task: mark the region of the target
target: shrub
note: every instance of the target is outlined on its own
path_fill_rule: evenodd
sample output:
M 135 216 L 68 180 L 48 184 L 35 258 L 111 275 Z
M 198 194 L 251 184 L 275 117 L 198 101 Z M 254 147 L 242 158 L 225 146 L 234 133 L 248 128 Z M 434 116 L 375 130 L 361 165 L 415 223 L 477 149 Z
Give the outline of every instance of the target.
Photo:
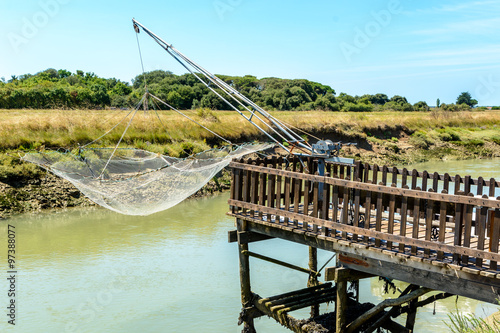
M 210 122 L 220 122 L 219 118 L 218 117 L 214 112 L 214 111 L 208 108 L 200 108 L 198 109 L 197 110 L 197 115 L 204 120 Z

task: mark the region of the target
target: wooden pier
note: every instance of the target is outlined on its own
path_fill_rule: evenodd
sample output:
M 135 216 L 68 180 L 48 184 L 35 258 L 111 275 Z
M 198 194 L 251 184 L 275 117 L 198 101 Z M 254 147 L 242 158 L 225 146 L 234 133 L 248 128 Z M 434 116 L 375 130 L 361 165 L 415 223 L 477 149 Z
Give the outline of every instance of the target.
M 395 332 L 412 332 L 418 307 L 439 299 L 457 295 L 497 304 L 500 292 L 499 242 L 500 230 L 500 199 L 494 194 L 500 183 L 493 179 L 473 178 L 364 164 L 347 165 L 327 163 L 324 177 L 318 174 L 318 161 L 312 158 L 285 158 L 270 157 L 263 159 L 240 159 L 229 164 L 233 171 L 229 215 L 235 217 L 237 230 L 229 233 L 229 241 L 238 243 L 243 312 L 240 317 L 245 332 L 254 332 L 253 318 L 268 315 L 295 332 L 371 332 L 379 326 Z M 261 297 L 251 289 L 249 256 L 308 273 L 307 288 L 281 295 Z M 398 298 L 385 301 L 353 317 L 347 315 L 350 306 L 358 306 L 357 300 L 347 295 L 347 285 L 371 276 L 376 276 L 403 281 L 411 284 Z M 301 268 L 249 250 L 249 243 L 270 239 L 277 238 L 309 246 L 309 268 Z M 332 301 L 336 301 L 335 326 L 329 330 L 314 322 L 318 315 L 318 305 Z M 316 254 L 317 248 L 337 253 L 337 264 L 318 273 Z M 296 320 L 289 312 L 311 306 L 311 320 Z M 402 313 L 407 313 L 406 327 L 397 324 L 390 319 Z M 442 292 L 420 302 L 419 297 L 433 290 Z M 320 274 L 324 277 L 325 283 L 319 281 Z

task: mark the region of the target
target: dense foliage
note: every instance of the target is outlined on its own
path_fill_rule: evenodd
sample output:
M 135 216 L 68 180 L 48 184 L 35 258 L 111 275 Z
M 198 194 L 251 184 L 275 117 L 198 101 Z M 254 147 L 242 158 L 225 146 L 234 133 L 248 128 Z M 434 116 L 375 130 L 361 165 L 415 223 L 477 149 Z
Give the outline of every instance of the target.
M 93 73 L 85 73 L 79 70 L 74 73 L 64 70 L 47 69 L 34 75 L 28 74 L 13 77 L 6 82 L 3 78 L 0 82 L 0 108 L 7 109 L 27 108 L 38 109 L 63 108 L 76 108 L 131 107 L 137 105 L 147 86 L 148 90 L 174 107 L 180 109 L 207 108 L 217 110 L 227 110 L 232 109 L 192 74 L 176 75 L 169 71 L 157 70 L 136 76 L 132 81 L 132 85 L 114 78 L 107 79 L 98 77 Z M 218 77 L 267 110 L 291 110 L 295 111 L 310 110 L 366 112 L 377 110 L 412 111 L 428 111 L 429 107 L 423 100 L 412 105 L 402 96 L 396 95 L 391 98 L 384 94 L 353 96 L 343 93 L 336 96 L 336 91 L 329 86 L 303 79 L 258 78 L 248 75 L 243 77 L 218 75 Z M 448 109 L 452 111 L 469 107 L 472 101 L 468 100 L 460 105 L 447 105 Z M 213 87 L 217 93 L 221 92 L 217 88 Z M 158 108 L 167 108 L 159 104 Z

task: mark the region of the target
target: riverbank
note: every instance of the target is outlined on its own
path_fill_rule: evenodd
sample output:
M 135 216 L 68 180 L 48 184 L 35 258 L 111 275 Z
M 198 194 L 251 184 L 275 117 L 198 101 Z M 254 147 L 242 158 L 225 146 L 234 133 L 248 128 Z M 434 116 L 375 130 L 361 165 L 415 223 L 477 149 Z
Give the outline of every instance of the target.
M 432 160 L 453 160 L 500 157 L 500 111 L 470 112 L 385 112 L 349 113 L 312 111 L 308 112 L 273 112 L 274 116 L 296 128 L 323 139 L 356 143 L 356 146 L 346 146 L 341 154 L 369 163 L 396 165 L 405 165 Z M 44 209 L 94 205 L 69 183 L 31 164 L 21 162 L 17 156 L 19 150 L 41 149 L 74 148 L 77 142 L 88 142 L 106 132 L 112 122 L 105 110 L 0 110 L 2 117 L 0 121 L 0 218 L 5 218 L 17 213 L 36 212 Z M 164 126 L 148 127 L 152 120 L 146 115 L 139 115 L 137 126 L 127 133 L 124 144 L 174 156 L 183 156 L 204 150 L 217 143 L 216 138 L 180 116 L 169 111 L 162 111 L 160 117 Z M 234 113 L 222 111 L 211 111 L 204 114 L 190 110 L 187 114 L 233 142 L 242 142 L 267 139 L 261 135 L 241 117 Z M 202 196 L 229 189 L 230 174 L 226 171 L 220 176 L 211 181 L 194 196 Z M 115 133 L 101 143 L 109 146 L 120 132 Z M 104 114 L 108 118 L 103 121 Z

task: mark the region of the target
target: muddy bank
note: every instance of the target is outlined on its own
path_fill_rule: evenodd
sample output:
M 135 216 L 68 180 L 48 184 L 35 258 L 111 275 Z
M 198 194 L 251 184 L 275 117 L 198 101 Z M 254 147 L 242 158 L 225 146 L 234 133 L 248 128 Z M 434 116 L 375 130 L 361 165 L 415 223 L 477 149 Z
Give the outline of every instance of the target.
M 54 175 L 48 172 L 40 172 L 40 177 L 24 179 L 0 179 L 0 219 L 7 218 L 15 214 L 26 213 L 35 213 L 45 209 L 77 207 L 93 206 L 97 205 L 87 198 L 75 187 L 68 181 Z M 230 189 L 230 174 L 229 170 L 224 170 L 191 197 L 199 197 L 212 195 Z

